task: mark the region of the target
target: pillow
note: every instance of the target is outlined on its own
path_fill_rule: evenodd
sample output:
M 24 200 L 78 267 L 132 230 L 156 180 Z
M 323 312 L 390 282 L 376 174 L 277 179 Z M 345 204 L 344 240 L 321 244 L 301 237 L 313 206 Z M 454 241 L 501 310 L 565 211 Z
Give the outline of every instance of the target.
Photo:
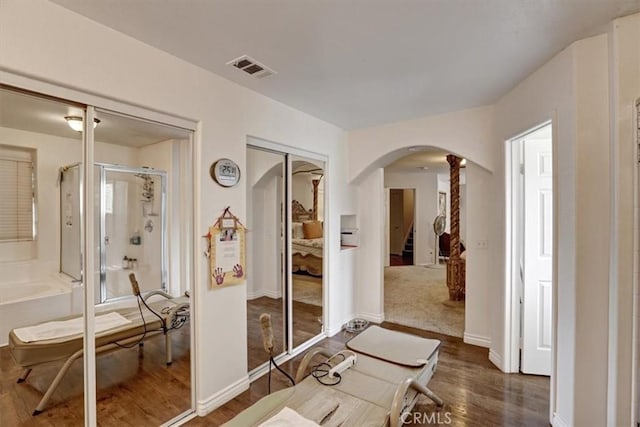
M 304 238 L 309 239 L 319 238 L 323 237 L 322 223 L 318 221 L 310 221 L 302 223 Z
M 302 223 L 298 222 L 293 222 L 292 225 L 292 238 L 295 239 L 302 239 L 304 238 L 303 225 Z

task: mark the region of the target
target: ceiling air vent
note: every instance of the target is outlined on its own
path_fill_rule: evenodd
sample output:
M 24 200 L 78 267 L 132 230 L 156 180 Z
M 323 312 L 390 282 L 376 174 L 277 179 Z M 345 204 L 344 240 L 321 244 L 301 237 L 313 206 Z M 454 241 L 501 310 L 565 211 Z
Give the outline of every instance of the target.
M 275 71 L 263 65 L 247 55 L 242 56 L 226 63 L 250 75 L 255 78 L 262 78 L 270 76 L 277 73 Z

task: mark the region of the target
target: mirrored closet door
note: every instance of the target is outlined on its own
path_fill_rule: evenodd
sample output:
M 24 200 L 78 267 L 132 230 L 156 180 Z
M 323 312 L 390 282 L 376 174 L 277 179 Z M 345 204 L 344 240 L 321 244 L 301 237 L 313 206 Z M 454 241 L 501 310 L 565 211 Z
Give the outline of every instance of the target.
M 162 424 L 177 420 L 194 409 L 191 350 L 193 339 L 191 316 L 194 262 L 193 249 L 193 164 L 192 131 L 14 89 L 0 86 L 0 291 L 0 368 L 4 401 L 0 413 L 0 425 L 17 425 L 43 422 L 53 425 L 84 425 Z M 93 324 L 95 334 L 85 332 L 86 323 Z
M 248 367 L 250 371 L 260 366 L 270 359 L 263 346 L 260 316 L 264 313 L 270 314 L 274 339 L 274 357 L 286 352 L 287 348 L 286 282 L 285 235 L 284 223 L 286 214 L 285 203 L 286 198 L 285 183 L 287 161 L 285 154 L 249 147 L 247 151 L 247 226 L 250 231 L 247 235 L 247 312 L 248 346 Z
M 126 422 L 160 425 L 192 408 L 191 383 L 191 360 L 192 324 L 190 320 L 192 269 L 188 268 L 192 250 L 191 232 L 193 215 L 184 201 L 192 198 L 191 132 L 186 130 L 108 111 L 96 109 L 96 117 L 101 121 L 95 130 L 95 165 L 94 196 L 96 317 L 115 310 L 144 333 L 116 342 L 117 352 L 96 350 L 96 379 L 98 390 L 98 424 L 103 425 L 116 425 Z M 126 413 L 119 413 L 118 408 L 127 407 Z
M 291 197 L 291 249 L 290 253 L 291 271 L 290 277 L 292 325 L 291 348 L 297 347 L 323 332 L 323 291 L 325 235 L 324 230 L 324 162 L 297 156 L 290 156 L 291 166 L 290 191 Z
M 323 333 L 323 300 L 325 257 L 324 209 L 324 161 L 294 155 L 286 152 L 250 145 L 247 149 L 247 209 L 248 243 L 247 302 L 248 370 L 253 371 L 264 367 L 270 355 L 264 350 L 260 317 L 263 313 L 270 314 L 274 338 L 273 358 L 286 354 L 295 353 L 296 349 Z
M 85 285 L 81 269 L 82 227 L 81 218 L 83 170 L 83 140 L 82 123 L 86 111 L 85 106 L 0 87 L 0 272 L 0 363 L 2 398 L 0 413 L 0 426 L 21 425 L 44 420 L 49 424 L 83 425 L 84 420 L 85 376 L 81 358 L 70 365 L 57 387 L 52 385 L 54 377 L 61 372 L 62 362 L 56 349 L 39 351 L 37 347 L 51 338 L 70 341 L 75 348 L 83 348 Z M 72 249 L 76 255 L 72 266 L 62 263 L 61 252 L 63 248 Z M 72 315 L 76 319 L 65 328 L 56 328 L 52 322 Z M 74 164 L 74 171 L 63 177 L 64 166 Z M 79 131 L 69 127 L 74 120 L 80 123 Z M 46 390 L 53 390 L 52 398 L 45 398 Z

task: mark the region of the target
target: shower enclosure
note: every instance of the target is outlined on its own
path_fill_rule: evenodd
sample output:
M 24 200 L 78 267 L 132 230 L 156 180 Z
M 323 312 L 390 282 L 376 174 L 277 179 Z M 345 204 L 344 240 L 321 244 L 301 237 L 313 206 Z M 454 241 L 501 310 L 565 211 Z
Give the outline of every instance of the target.
M 98 245 L 95 252 L 96 278 L 96 304 L 132 295 L 128 274 L 134 271 L 143 291 L 166 290 L 167 280 L 166 172 L 154 169 L 95 163 L 96 213 L 94 220 Z M 61 236 L 60 271 L 80 281 L 82 273 L 81 257 L 80 194 L 80 171 L 77 164 L 61 168 L 60 179 Z

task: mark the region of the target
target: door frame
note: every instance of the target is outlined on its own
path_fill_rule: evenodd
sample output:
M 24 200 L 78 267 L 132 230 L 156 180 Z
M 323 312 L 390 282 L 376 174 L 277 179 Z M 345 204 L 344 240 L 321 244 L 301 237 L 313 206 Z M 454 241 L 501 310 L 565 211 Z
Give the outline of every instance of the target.
M 385 211 L 386 218 L 385 225 L 385 232 L 386 240 L 385 245 L 386 257 L 385 265 L 390 262 L 390 258 L 391 254 L 390 249 L 390 243 L 391 233 L 390 229 L 391 225 L 390 220 L 391 200 L 390 195 L 392 190 L 411 190 L 413 193 L 413 246 L 412 265 L 416 265 L 417 242 L 416 235 L 416 229 L 417 207 L 418 206 L 417 199 L 417 189 L 414 187 L 398 187 L 394 186 L 388 187 L 384 186 L 384 190 L 387 195 L 386 198 L 387 205 Z
M 520 294 L 518 288 L 518 249 L 514 240 L 517 235 L 517 185 L 520 172 L 520 165 L 516 149 L 519 142 L 525 136 L 551 124 L 552 132 L 552 169 L 553 211 L 552 215 L 553 229 L 552 292 L 552 337 L 550 391 L 550 417 L 556 412 L 555 401 L 557 354 L 557 297 L 558 293 L 557 284 L 557 250 L 558 244 L 557 221 L 558 216 L 557 145 L 557 121 L 554 113 L 552 117 L 510 138 L 505 141 L 505 286 L 505 310 L 504 359 L 500 365 L 506 373 L 518 373 L 520 368 L 521 311 Z

